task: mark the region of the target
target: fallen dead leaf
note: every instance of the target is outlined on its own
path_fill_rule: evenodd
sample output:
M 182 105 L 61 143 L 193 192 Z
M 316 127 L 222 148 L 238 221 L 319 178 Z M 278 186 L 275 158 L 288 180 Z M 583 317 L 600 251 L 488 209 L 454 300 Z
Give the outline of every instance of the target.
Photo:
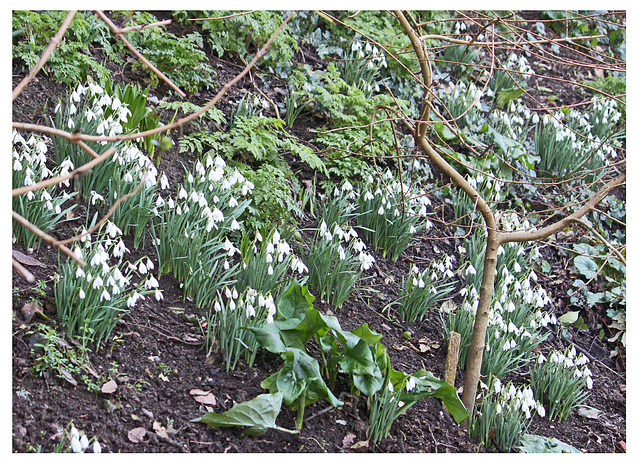
M 158 376 L 158 378 L 166 382 L 169 382 L 169 378 L 165 375 L 161 373 Z
M 21 311 L 24 319 L 26 323 L 30 323 L 35 315 L 35 313 L 43 315 L 43 309 L 41 305 L 35 301 L 26 303 L 22 308 Z
M 364 448 L 368 448 L 369 445 L 369 441 L 367 440 L 363 440 L 358 442 L 357 442 L 350 447 L 352 449 Z
M 353 445 L 354 441 L 356 437 L 355 434 L 351 433 L 349 433 L 343 438 L 342 445 L 345 448 L 350 446 Z
M 77 387 L 77 382 L 69 372 L 59 367 L 59 371 L 63 378 L 69 383 L 75 387 L 76 385 Z
M 194 396 L 194 400 L 199 403 L 210 406 L 216 406 L 217 402 L 215 396 L 211 393 L 206 394 L 208 395 L 198 395 Z
M 15 260 L 25 265 L 38 266 L 46 268 L 46 265 L 37 260 L 30 256 L 20 252 L 16 250 L 12 250 L 12 255 Z
M 619 440 L 619 445 L 625 453 L 626 451 L 626 442 L 622 440 L 620 442 Z
M 168 438 L 169 438 L 169 436 L 167 432 L 167 429 L 161 425 L 158 421 L 154 421 L 153 426 L 153 428 L 156 433 L 159 437 Z
M 116 382 L 112 380 L 110 380 L 103 384 L 101 388 L 101 392 L 105 394 L 110 394 L 114 393 L 117 389 L 118 387 Z
M 133 443 L 138 443 L 143 440 L 143 439 L 146 434 L 146 429 L 143 427 L 138 427 L 133 429 L 128 432 L 128 439 Z
M 205 396 L 212 392 L 210 391 L 206 391 L 199 389 L 194 389 L 190 390 L 189 394 L 193 396 Z

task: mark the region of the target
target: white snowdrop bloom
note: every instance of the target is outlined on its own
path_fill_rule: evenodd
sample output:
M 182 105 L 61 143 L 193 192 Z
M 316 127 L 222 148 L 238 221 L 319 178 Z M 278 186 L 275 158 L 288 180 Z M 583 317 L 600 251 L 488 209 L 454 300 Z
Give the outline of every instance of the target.
M 155 291 L 155 297 L 157 301 L 163 300 L 163 295 L 161 291 L 157 289 Z
M 146 281 L 144 285 L 146 289 L 153 289 L 158 287 L 159 285 L 158 281 L 152 276 L 150 276 Z
M 93 453 L 96 454 L 101 454 L 102 452 L 102 448 L 99 442 L 96 439 L 93 444 Z
M 368 270 L 372 265 L 375 260 L 372 256 L 362 251 L 359 255 L 359 259 L 361 263 L 361 269 L 364 270 Z
M 345 181 L 341 189 L 343 192 L 346 191 L 353 191 L 353 187 L 349 181 Z
M 367 191 L 364 195 L 364 200 L 366 201 L 373 200 L 374 198 L 373 194 L 371 192 Z
M 92 285 L 93 289 L 97 289 L 103 286 L 103 281 L 101 277 L 100 276 L 96 276 L 94 280 Z
M 383 215 L 384 213 L 384 208 L 385 207 L 381 206 L 378 211 L 379 216 L 380 215 Z
M 270 264 L 267 271 L 267 272 L 270 276 L 274 274 L 274 270 L 272 266 Z
M 338 247 L 339 256 L 340 260 L 345 260 L 346 258 L 346 254 L 344 249 L 340 244 Z
M 593 381 L 591 377 L 587 377 L 587 386 L 590 391 L 593 387 Z
M 502 407 L 501 403 L 497 403 L 496 408 L 496 413 L 499 414 L 502 412 Z
M 407 381 L 405 386 L 405 390 L 408 392 L 410 392 L 415 388 L 416 384 L 415 379 L 412 377 L 410 377 Z
M 143 274 L 147 274 L 147 268 L 145 264 L 141 262 L 140 262 L 138 266 L 138 270 L 140 274 L 145 275 Z
M 80 439 L 80 445 L 83 450 L 87 449 L 89 445 L 89 441 L 86 435 L 83 435 Z
M 502 387 L 501 383 L 499 379 L 495 379 L 494 384 L 494 392 L 498 394 L 502 392 Z
M 101 294 L 100 297 L 100 302 L 104 301 L 102 300 L 110 301 L 111 299 L 111 297 L 109 293 L 106 289 L 104 289 Z
M 234 311 L 236 309 L 236 305 L 235 300 L 231 299 L 228 303 L 228 306 L 231 311 Z
M 422 277 L 421 276 L 418 282 L 418 286 L 419 288 L 423 288 L 425 287 L 425 283 Z
M 470 264 L 467 268 L 466 270 L 466 274 L 469 275 L 475 275 L 476 273 L 476 271 L 474 267 Z
M 85 297 L 85 293 L 83 289 L 81 287 L 78 294 L 80 299 L 84 299 Z
M 70 443 L 71 448 L 74 453 L 82 453 L 83 451 L 80 442 L 79 438 L 77 436 L 73 436 Z
M 580 356 L 575 362 L 576 365 L 583 365 L 587 363 L 589 361 L 587 357 L 582 354 Z M 587 369 L 586 369 L 584 370 L 589 370 Z

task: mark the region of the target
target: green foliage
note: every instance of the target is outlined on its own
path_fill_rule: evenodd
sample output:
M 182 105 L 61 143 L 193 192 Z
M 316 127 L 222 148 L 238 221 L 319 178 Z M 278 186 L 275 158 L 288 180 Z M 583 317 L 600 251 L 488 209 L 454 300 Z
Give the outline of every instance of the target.
M 252 59 L 255 54 L 265 43 L 283 21 L 286 16 L 285 12 L 261 10 L 229 18 L 201 21 L 202 29 L 208 42 L 219 57 L 229 54 L 237 54 L 247 62 Z M 268 55 L 258 63 L 258 67 L 272 73 L 277 73 L 286 78 L 287 72 L 291 66 L 291 60 L 298 49 L 297 39 L 291 32 L 290 27 L 286 26 L 283 30 L 274 40 Z M 208 10 L 206 11 L 174 11 L 174 16 L 184 21 L 188 18 L 215 18 L 239 13 L 237 11 L 219 10 Z
M 594 81 L 584 81 L 583 84 L 590 87 L 594 88 L 599 91 L 599 94 L 605 95 L 618 96 L 622 102 L 626 103 L 626 76 L 617 77 L 613 76 L 608 76 L 599 78 Z
M 253 437 L 263 435 L 269 428 L 291 433 L 297 433 L 297 431 L 291 431 L 280 427 L 275 424 L 276 418 L 280 412 L 283 396 L 279 391 L 273 394 L 262 394 L 251 400 L 235 404 L 232 408 L 223 413 L 208 412 L 199 418 L 192 420 L 192 422 L 201 422 L 206 424 L 211 427 L 244 427 L 243 434 Z
M 593 382 L 591 378 L 591 372 L 586 365 L 590 360 L 581 353 L 576 357 L 576 349 L 572 346 L 563 352 L 555 351 L 546 359 L 542 354 L 531 369 L 531 386 L 538 401 L 548 407 L 549 418 L 560 421 L 565 420 L 574 409 L 585 401 L 588 396 L 588 392 L 585 388 L 591 389 Z
M 322 398 L 338 408 L 343 403 L 334 396 L 330 389 L 335 382 L 337 374 L 342 371 L 350 378 L 353 387 L 369 397 L 381 390 L 386 390 L 385 381 L 389 381 L 390 366 L 385 347 L 380 343 L 381 335 L 371 331 L 366 323 L 351 332 L 342 329 L 336 317 L 321 314 L 313 306 L 313 298 L 306 289 L 295 281 L 280 299 L 277 306 L 278 312 L 273 322 L 257 328 L 250 329 L 264 348 L 273 353 L 279 354 L 284 363 L 281 369 L 264 380 L 261 385 L 273 394 L 282 393 L 284 402 L 298 411 L 297 430 L 302 428 L 304 407 Z M 424 382 L 414 382 L 421 387 L 405 397 L 407 406 L 399 410 L 398 415 L 405 411 L 410 405 L 427 396 L 435 396 L 443 400 L 459 423 L 466 415 L 466 411 L 458 399 L 454 388 L 444 382 L 434 378 L 430 372 L 422 370 L 412 376 Z M 305 349 L 312 338 L 319 345 L 322 355 L 322 367 Z M 395 380 L 399 376 L 408 380 L 409 375 L 393 371 L 393 383 L 400 385 L 402 381 Z M 328 385 L 322 377 L 324 372 Z
M 589 45 L 595 49 L 597 45 L 608 47 L 611 52 L 620 55 L 624 61 L 626 54 L 626 24 L 616 15 L 606 14 L 609 12 L 584 10 L 580 11 L 572 10 L 546 10 L 541 12 L 542 19 L 550 20 L 547 24 L 558 34 L 562 37 L 573 37 L 594 36 L 602 33 L 604 37 L 588 39 L 578 39 L 574 42 L 585 45 Z
M 327 116 L 329 124 L 316 137 L 315 142 L 323 145 L 328 153 L 329 173 L 335 174 L 340 178 L 356 179 L 368 176 L 367 163 L 362 159 L 353 156 L 382 157 L 391 154 L 391 150 L 397 145 L 390 122 L 381 121 L 388 116 L 380 111 L 375 117 L 370 134 L 369 128 L 374 111 L 380 105 L 396 106 L 393 97 L 386 95 L 378 95 L 368 98 L 361 89 L 348 84 L 340 77 L 335 64 L 329 64 L 326 71 L 317 72 L 316 82 L 307 87 L 312 94 L 316 110 Z M 407 105 L 401 101 L 401 105 Z
M 296 218 L 302 217 L 302 212 L 296 201 L 293 180 L 280 169 L 265 162 L 256 170 L 252 170 L 247 167 L 240 167 L 243 173 L 254 185 L 252 203 L 248 208 L 244 219 L 247 231 L 257 231 L 276 227 L 290 229 L 296 225 Z
M 107 339 L 115 326 L 134 305 L 138 299 L 144 299 L 144 295 L 154 293 L 157 300 L 162 299 L 162 294 L 158 289 L 158 281 L 147 272 L 154 268 L 154 264 L 145 256 L 132 263 L 124 259 L 124 253 L 129 251 L 120 237 L 122 233 L 112 222 L 108 221 L 98 231 L 92 242 L 91 235 L 84 235 L 81 239 L 85 251 L 76 246 L 74 253 L 85 260 L 87 264 L 84 268 L 76 262 L 68 259 L 60 264 L 60 268 L 54 284 L 54 293 L 58 316 L 63 329 L 69 335 L 79 339 L 85 346 L 94 341 L 96 349 Z
M 192 32 L 180 37 L 165 31 L 163 27 L 153 27 L 130 33 L 127 38 L 137 50 L 155 66 L 164 73 L 180 88 L 185 92 L 192 93 L 212 87 L 215 83 L 213 79 L 216 73 L 208 63 L 208 58 L 203 49 L 203 39 L 199 32 Z M 158 21 L 152 14 L 145 12 L 135 12 L 125 26 L 146 24 Z M 132 69 L 142 69 L 147 73 L 153 86 L 157 87 L 159 83 L 159 77 L 141 62 L 136 59 Z
M 14 189 L 37 183 L 52 176 L 68 173 L 69 165 L 68 158 L 51 172 L 46 165 L 46 157 L 47 147 L 43 139 L 31 135 L 26 141 L 15 129 L 12 134 L 12 184 Z M 74 209 L 75 205 L 69 205 L 69 201 L 75 193 L 59 192 L 54 185 L 35 192 L 31 191 L 12 198 L 12 209 L 31 223 L 46 233 L 65 220 L 67 215 Z M 30 230 L 14 220 L 12 224 L 14 237 L 29 249 L 42 240 Z
M 618 330 L 617 334 L 608 340 L 613 341 L 619 339 L 626 346 L 626 265 L 617 258 L 603 243 L 596 242 L 594 247 L 586 237 L 582 242 L 574 244 L 573 249 L 577 254 L 573 259 L 574 265 L 582 278 L 574 280 L 570 294 L 570 301 L 573 305 L 591 308 L 602 306 L 606 309 L 607 316 L 613 320 L 611 327 Z M 596 292 L 590 291 L 588 283 L 595 282 Z M 614 244 L 618 249 L 622 249 L 620 244 Z
M 37 376 L 42 376 L 47 373 L 55 375 L 73 385 L 77 385 L 76 377 L 83 381 L 89 389 L 97 391 L 98 386 L 91 374 L 96 372 L 92 369 L 88 354 L 89 350 L 86 346 L 82 347 L 80 353 L 71 347 L 55 329 L 45 324 L 38 324 L 34 339 L 35 343 L 32 352 L 34 356 L 34 363 L 31 367 L 32 373 Z
M 482 401 L 475 414 L 469 430 L 471 436 L 479 439 L 482 445 L 490 447 L 493 442 L 501 451 L 508 452 L 518 446 L 518 439 L 525 434 L 533 419 L 533 415 L 536 411 L 541 416 L 545 416 L 545 408 L 534 398 L 532 389 L 526 386 L 521 386 L 516 389 L 515 385 L 509 381 L 504 387 L 498 378 L 490 377 L 482 395 Z
M 109 28 L 92 13 L 76 13 L 64 38 L 47 61 L 47 69 L 51 70 L 53 80 L 72 86 L 92 75 L 100 79 L 107 79 L 110 73 L 105 67 L 88 53 L 87 47 L 101 47 L 108 55 L 115 54 L 115 50 L 111 44 L 112 37 Z M 12 49 L 12 56 L 15 64 L 20 65 L 19 73 L 26 73 L 36 64 L 45 48 L 56 33 L 67 15 L 68 11 L 14 11 L 12 18 L 14 43 Z

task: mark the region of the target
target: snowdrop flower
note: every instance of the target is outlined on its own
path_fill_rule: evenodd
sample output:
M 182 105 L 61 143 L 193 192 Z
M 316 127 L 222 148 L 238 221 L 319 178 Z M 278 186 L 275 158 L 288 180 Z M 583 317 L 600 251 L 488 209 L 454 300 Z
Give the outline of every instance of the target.
M 157 289 L 155 291 L 155 297 L 157 301 L 163 300 L 163 295 L 161 291 Z
M 474 267 L 470 264 L 467 268 L 466 270 L 466 274 L 469 275 L 475 275 L 476 273 L 476 271 Z
M 415 388 L 416 384 L 415 379 L 412 377 L 410 377 L 407 381 L 405 386 L 405 390 L 408 392 L 410 392 Z
M 93 453 L 96 454 L 100 454 L 102 453 L 102 449 L 101 446 L 97 440 L 93 442 Z
M 109 293 L 106 289 L 104 289 L 101 294 L 100 297 L 100 302 L 104 301 L 102 300 L 110 301 L 111 299 L 111 297 Z
M 82 449 L 83 450 L 87 449 L 89 445 L 89 441 L 86 435 L 83 435 L 80 439 L 80 445 Z
M 70 444 L 73 452 L 76 453 L 82 453 L 83 451 L 79 438 L 77 436 L 73 436 Z
M 81 288 L 80 287 L 78 295 L 80 299 L 84 299 L 85 297 L 85 293 L 83 289 Z

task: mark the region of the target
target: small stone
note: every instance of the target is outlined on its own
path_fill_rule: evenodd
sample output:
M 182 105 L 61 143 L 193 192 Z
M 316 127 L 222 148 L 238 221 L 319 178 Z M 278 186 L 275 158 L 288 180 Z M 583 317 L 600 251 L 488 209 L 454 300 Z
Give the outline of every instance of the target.
M 141 410 L 142 414 L 150 419 L 152 419 L 154 418 L 154 414 L 150 411 L 145 408 L 141 408 Z

